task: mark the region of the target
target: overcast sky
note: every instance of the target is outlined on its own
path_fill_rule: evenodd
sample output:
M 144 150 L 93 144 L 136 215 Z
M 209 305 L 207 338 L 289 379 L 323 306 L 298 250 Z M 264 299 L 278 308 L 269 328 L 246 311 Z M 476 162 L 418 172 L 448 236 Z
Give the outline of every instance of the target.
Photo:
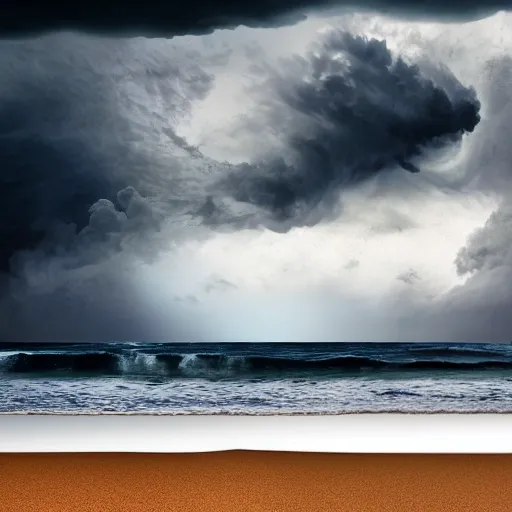
M 62 32 L 0 40 L 0 191 L 1 278 L 0 283 L 0 340 L 79 341 L 118 340 L 149 341 L 512 341 L 512 208 L 510 122 L 512 114 L 512 14 L 501 12 L 472 22 L 385 17 L 379 12 L 345 12 L 336 15 L 319 13 L 289 27 L 220 29 L 210 34 L 168 38 L 118 37 Z

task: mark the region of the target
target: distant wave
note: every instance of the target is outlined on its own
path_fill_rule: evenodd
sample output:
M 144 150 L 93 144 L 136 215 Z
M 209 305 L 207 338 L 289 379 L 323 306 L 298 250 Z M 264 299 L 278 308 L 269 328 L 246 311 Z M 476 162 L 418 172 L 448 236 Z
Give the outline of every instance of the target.
M 179 377 L 218 377 L 264 375 L 273 376 L 277 373 L 313 373 L 317 375 L 368 370 L 397 372 L 418 370 L 431 371 L 512 370 L 512 360 L 498 359 L 483 359 L 472 361 L 458 361 L 435 358 L 425 359 L 390 360 L 377 357 L 367 357 L 347 355 L 317 359 L 247 355 L 248 356 L 234 356 L 222 354 L 191 354 L 167 353 L 145 354 L 135 350 L 119 351 L 84 351 L 77 352 L 3 352 L 0 356 L 0 373 L 27 373 L 68 372 L 72 374 L 123 375 L 133 375 Z
M 408 351 L 412 353 L 421 353 L 441 357 L 468 356 L 476 356 L 487 357 L 495 355 L 498 356 L 503 355 L 503 350 L 509 348 L 504 344 L 501 351 L 495 348 L 487 348 L 473 347 L 466 345 L 464 346 L 456 345 L 454 346 L 443 346 L 439 347 L 435 346 L 430 346 L 408 347 Z

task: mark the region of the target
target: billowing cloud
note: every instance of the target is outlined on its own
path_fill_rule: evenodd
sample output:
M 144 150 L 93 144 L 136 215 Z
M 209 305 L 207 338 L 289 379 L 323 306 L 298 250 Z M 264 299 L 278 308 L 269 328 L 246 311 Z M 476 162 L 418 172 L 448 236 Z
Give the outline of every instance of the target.
M 261 125 L 270 126 L 281 134 L 283 151 L 287 151 L 290 163 L 281 158 L 251 166 L 240 166 L 229 175 L 229 187 L 237 200 L 265 207 L 284 218 L 305 214 L 309 222 L 308 210 L 322 202 L 328 193 L 332 195 L 341 187 L 346 187 L 370 178 L 379 172 L 399 166 L 408 172 L 418 173 L 423 151 L 430 147 L 440 148 L 459 142 L 464 134 L 472 132 L 479 121 L 480 104 L 473 89 L 464 87 L 447 68 L 435 69 L 435 82 L 415 65 L 407 63 L 399 56 L 393 56 L 384 41 L 356 36 L 336 30 L 331 32 L 305 57 L 282 62 L 280 70 L 263 68 L 270 76 L 260 87 L 261 101 L 259 108 L 264 113 Z
M 335 31 L 309 56 L 291 61 L 283 74 L 268 68 L 266 124 L 281 124 L 283 156 L 236 166 L 211 161 L 176 135 L 169 117 L 209 92 L 212 76 L 190 62 L 179 67 L 164 57 L 148 59 L 143 48 L 131 54 L 127 42 L 105 41 L 62 36 L 5 45 L 4 61 L 11 84 L 0 107 L 2 132 L 0 153 L 3 163 L 1 178 L 10 192 L 0 206 L 0 217 L 4 220 L 0 235 L 6 242 L 2 247 L 4 270 L 14 251 L 36 247 L 57 223 L 75 224 L 80 234 L 90 236 L 104 229 L 122 231 L 123 218 L 116 208 L 131 218 L 142 208 L 141 195 L 157 197 L 162 216 L 173 215 L 185 207 L 207 221 L 219 224 L 248 217 L 251 210 L 236 210 L 230 197 L 237 203 L 248 203 L 277 216 L 277 221 L 292 217 L 292 226 L 336 189 L 369 178 L 380 170 L 399 165 L 409 170 L 417 170 L 411 159 L 418 156 L 427 145 L 452 143 L 479 123 L 479 103 L 473 91 L 462 86 L 448 71 L 442 75 L 449 86 L 442 89 L 422 74 L 418 68 L 392 56 L 385 43 Z M 39 51 L 45 58 L 26 73 L 20 56 L 37 57 Z M 215 198 L 228 203 L 229 212 L 221 216 Z M 59 52 L 55 45 L 69 41 L 69 48 Z M 163 101 L 163 112 L 150 110 Z M 105 59 L 98 55 L 101 49 L 109 52 Z M 130 94 L 129 87 L 138 87 L 138 92 Z M 149 97 L 140 96 L 142 91 L 150 91 Z M 100 60 L 93 66 L 93 56 Z
M 185 160 L 188 170 L 193 150 L 171 130 L 163 130 L 189 111 L 190 103 L 207 94 L 212 84 L 212 75 L 204 70 L 198 53 L 176 49 L 171 43 L 146 45 L 144 41 L 103 39 L 63 34 L 37 39 L 0 43 L 0 67 L 4 78 L 0 87 L 0 181 L 2 193 L 0 204 L 0 263 L 2 274 L 0 293 L 0 338 L 89 339 L 144 333 L 144 324 L 156 323 L 152 320 L 144 321 L 143 305 L 138 302 L 129 268 L 134 251 L 142 258 L 150 258 L 154 251 L 155 239 L 150 244 L 144 236 L 158 231 L 161 220 L 180 203 L 180 177 Z M 156 190 L 167 190 L 166 203 L 156 200 Z
M 199 104 L 217 86 L 213 68 L 226 62 L 226 48 L 217 57 L 194 51 L 202 43 L 137 39 L 105 39 L 63 33 L 33 40 L 0 43 L 7 84 L 0 97 L 0 156 L 7 164 L 0 171 L 7 195 L 0 205 L 3 264 L 0 304 L 0 338 L 24 340 L 193 339 L 255 339 L 427 339 L 430 317 L 444 321 L 439 337 L 455 332 L 456 324 L 441 307 L 441 294 L 450 306 L 457 303 L 444 293 L 456 283 L 462 291 L 464 275 L 456 276 L 454 260 L 467 235 L 487 216 L 490 203 L 465 195 L 466 187 L 456 190 L 431 169 L 433 156 L 443 148 L 455 148 L 472 160 L 465 177 L 485 180 L 479 143 L 498 128 L 487 101 L 480 106 L 482 88 L 473 92 L 471 80 L 459 81 L 449 66 L 427 65 L 391 50 L 386 41 L 335 30 L 317 39 L 309 52 L 275 63 L 254 59 L 258 80 L 247 94 L 260 108 L 248 114 L 246 131 L 260 148 L 244 163 L 218 161 L 177 134 Z M 476 269 L 478 249 L 469 243 L 466 269 Z M 500 188 L 489 185 L 489 195 Z
M 179 172 L 179 158 L 155 158 L 154 146 L 167 144 L 178 148 L 182 142 L 171 133 L 155 132 L 154 122 L 167 113 L 157 111 L 159 100 L 171 111 L 168 115 L 180 116 L 190 102 L 205 95 L 211 86 L 212 77 L 196 64 L 193 55 L 182 54 L 178 57 L 169 47 L 167 56 L 156 51 L 149 57 L 143 45 L 138 45 L 138 53 L 131 53 L 132 43 L 121 40 L 96 40 L 64 34 L 30 41 L 5 42 L 0 45 L 0 67 L 3 79 L 0 91 L 0 180 L 3 196 L 0 206 L 0 268 L 7 270 L 9 258 L 18 250 L 34 248 L 41 243 L 57 223 L 75 224 L 79 231 L 89 223 L 89 214 L 94 225 L 100 213 L 89 212 L 90 206 L 99 199 L 114 201 L 119 190 L 135 184 L 142 194 L 154 194 L 155 189 L 165 184 L 165 173 L 157 173 L 159 165 L 173 166 L 175 173 Z M 142 149 L 138 149 L 146 137 L 153 142 Z M 129 90 L 134 83 L 144 84 L 134 93 Z M 144 93 L 149 94 L 156 105 L 148 105 Z M 185 146 L 181 151 L 188 156 L 189 149 Z

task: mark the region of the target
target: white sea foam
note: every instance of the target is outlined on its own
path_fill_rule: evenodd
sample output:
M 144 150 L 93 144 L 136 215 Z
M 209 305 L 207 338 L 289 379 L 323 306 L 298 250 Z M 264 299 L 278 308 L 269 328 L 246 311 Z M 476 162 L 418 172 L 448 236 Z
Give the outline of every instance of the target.
M 134 375 L 138 374 L 145 375 L 157 375 L 165 373 L 165 365 L 157 359 L 156 355 L 147 354 L 136 352 L 125 354 L 119 357 L 118 364 L 118 368 L 121 373 Z
M 24 412 L 104 413 L 165 414 L 333 414 L 375 412 L 434 413 L 450 412 L 459 413 L 512 412 L 512 382 L 507 373 L 485 377 L 477 374 L 468 374 L 464 376 L 435 378 L 418 376 L 407 378 L 378 378 L 300 379 L 240 380 L 173 379 L 156 382 L 122 378 L 88 378 L 85 386 L 82 379 L 48 379 L 6 378 L 0 380 L 0 412 Z

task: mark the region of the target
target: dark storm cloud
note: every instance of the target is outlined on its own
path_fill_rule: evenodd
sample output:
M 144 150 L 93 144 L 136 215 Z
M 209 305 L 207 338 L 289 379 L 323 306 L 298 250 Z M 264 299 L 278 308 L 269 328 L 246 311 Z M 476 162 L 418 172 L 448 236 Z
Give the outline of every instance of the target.
M 134 146 L 141 137 L 138 124 L 129 122 L 123 112 L 126 106 L 123 91 L 127 80 L 143 82 L 147 88 L 162 86 L 157 93 L 177 97 L 173 90 L 161 90 L 170 82 L 184 78 L 186 95 L 190 98 L 202 97 L 211 86 L 211 77 L 198 69 L 187 85 L 183 72 L 171 63 L 151 57 L 140 62 L 130 56 L 125 42 L 113 40 L 105 42 L 60 35 L 43 39 L 21 42 L 5 42 L 0 45 L 0 68 L 3 82 L 0 88 L 0 183 L 2 194 L 0 205 L 0 269 L 7 270 L 11 256 L 18 250 L 34 248 L 43 241 L 55 223 L 75 224 L 78 231 L 91 223 L 97 223 L 99 212 L 90 212 L 88 208 L 99 199 L 117 201 L 124 211 L 123 197 L 116 198 L 117 192 L 131 185 L 139 186 L 141 193 L 151 193 L 162 184 L 150 170 L 158 164 L 148 151 L 135 150 Z M 128 108 L 143 110 L 149 108 L 131 99 Z M 186 108 L 188 99 L 182 95 L 180 108 Z M 176 147 L 185 143 L 174 137 L 171 141 Z M 147 173 L 151 177 L 144 182 Z
M 118 0 L 77 0 L 73 2 L 62 2 L 58 0 L 47 0 L 40 2 L 33 0 L 8 0 L 2 4 L 2 17 L 0 23 L 0 36 L 11 37 L 57 30 L 75 29 L 96 33 L 169 37 L 176 35 L 208 33 L 216 29 L 231 28 L 241 25 L 252 27 L 278 26 L 297 22 L 312 12 L 325 9 L 340 8 L 363 10 L 373 10 L 381 13 L 411 17 L 457 19 L 464 20 L 480 18 L 511 7 L 511 0 L 430 0 L 421 2 L 413 0 L 311 0 L 304 1 L 292 0 L 265 0 L 245 2 L 234 0 L 190 0 L 186 2 L 154 0 L 136 0 L 129 2 Z
M 125 40 L 101 40 L 64 33 L 25 41 L 5 41 L 0 43 L 0 193 L 0 339 L 86 339 L 132 336 L 141 337 L 146 332 L 158 337 L 157 324 L 137 298 L 132 279 L 133 269 L 125 270 L 134 253 L 146 259 L 152 255 L 154 245 L 148 245 L 144 235 L 158 231 L 166 205 L 143 197 L 155 195 L 156 190 L 170 190 L 169 182 L 182 170 L 179 159 L 165 153 L 167 147 L 182 153 L 188 165 L 195 151 L 171 131 L 164 133 L 157 124 L 187 111 L 192 101 L 205 95 L 211 87 L 212 77 L 195 63 L 195 55 L 185 52 L 179 57 L 168 46 L 163 53 L 158 47 L 133 49 L 133 43 Z M 154 111 L 148 98 L 164 102 L 171 113 Z M 139 244 L 137 251 L 123 250 L 134 236 Z M 175 333 L 180 333 L 177 319 Z M 179 184 L 174 187 L 179 197 Z
M 416 174 L 424 148 L 439 148 L 460 141 L 464 134 L 472 132 L 480 119 L 480 104 L 473 89 L 464 87 L 446 68 L 434 70 L 435 82 L 417 66 L 392 55 L 385 42 L 349 34 L 345 32 L 333 31 L 305 57 L 282 63 L 281 71 L 265 68 L 270 78 L 259 86 L 263 92 L 259 108 L 264 114 L 263 124 L 280 132 L 286 159 L 278 158 L 256 164 L 239 166 L 229 177 L 228 188 L 236 199 L 263 207 L 271 211 L 280 219 L 294 218 L 294 223 L 311 222 L 311 209 L 342 188 L 362 182 L 385 170 L 399 166 Z
M 184 230 L 196 236 L 202 224 L 218 229 L 265 226 L 284 231 L 298 224 L 319 222 L 334 209 L 330 196 L 387 168 L 401 166 L 414 171 L 424 146 L 452 143 L 477 125 L 479 105 L 473 91 L 461 85 L 446 69 L 431 82 L 427 73 L 391 55 L 385 43 L 337 32 L 328 36 L 305 58 L 297 57 L 284 64 L 280 73 L 266 67 L 262 107 L 263 126 L 274 126 L 281 134 L 281 155 L 237 166 L 210 160 L 175 133 L 172 119 L 186 113 L 193 102 L 206 96 L 214 81 L 193 53 L 173 53 L 168 45 L 159 50 L 159 41 L 98 39 L 62 33 L 41 39 L 0 43 L 0 177 L 3 195 L 0 204 L 0 234 L 4 275 L 0 275 L 0 339 L 80 340 L 189 338 L 186 321 L 175 311 L 163 311 L 167 324 L 161 331 L 154 308 L 141 299 L 136 274 L 141 262 L 155 257 L 176 237 L 171 225 L 183 221 Z
M 12 256 L 19 251 L 45 247 L 48 253 L 75 244 L 83 248 L 87 243 L 119 240 L 128 232 L 149 232 L 158 228 L 159 222 L 181 210 L 201 219 L 208 225 L 255 226 L 263 223 L 276 230 L 285 230 L 296 224 L 318 222 L 333 209 L 328 200 L 340 188 L 365 180 L 383 169 L 400 165 L 409 171 L 417 169 L 410 160 L 418 157 L 426 145 L 452 143 L 477 124 L 479 105 L 472 90 L 462 86 L 446 69 L 436 77 L 445 87 L 437 87 L 418 68 L 392 56 L 385 43 L 337 32 L 328 35 L 306 58 L 291 59 L 280 74 L 267 67 L 261 106 L 264 126 L 278 126 L 282 134 L 283 156 L 237 166 L 210 161 L 173 131 L 171 118 L 208 93 L 214 79 L 187 55 L 181 60 L 167 50 L 160 53 L 151 48 L 132 47 L 124 40 L 96 40 L 64 34 L 23 42 L 4 42 L 0 48 L 0 63 L 5 81 L 0 92 L 0 179 L 5 196 L 0 203 L 1 268 L 8 270 Z M 79 237 L 56 240 L 55 229 L 67 224 L 66 234 L 76 229 Z M 163 111 L 152 110 L 160 101 L 166 105 Z

